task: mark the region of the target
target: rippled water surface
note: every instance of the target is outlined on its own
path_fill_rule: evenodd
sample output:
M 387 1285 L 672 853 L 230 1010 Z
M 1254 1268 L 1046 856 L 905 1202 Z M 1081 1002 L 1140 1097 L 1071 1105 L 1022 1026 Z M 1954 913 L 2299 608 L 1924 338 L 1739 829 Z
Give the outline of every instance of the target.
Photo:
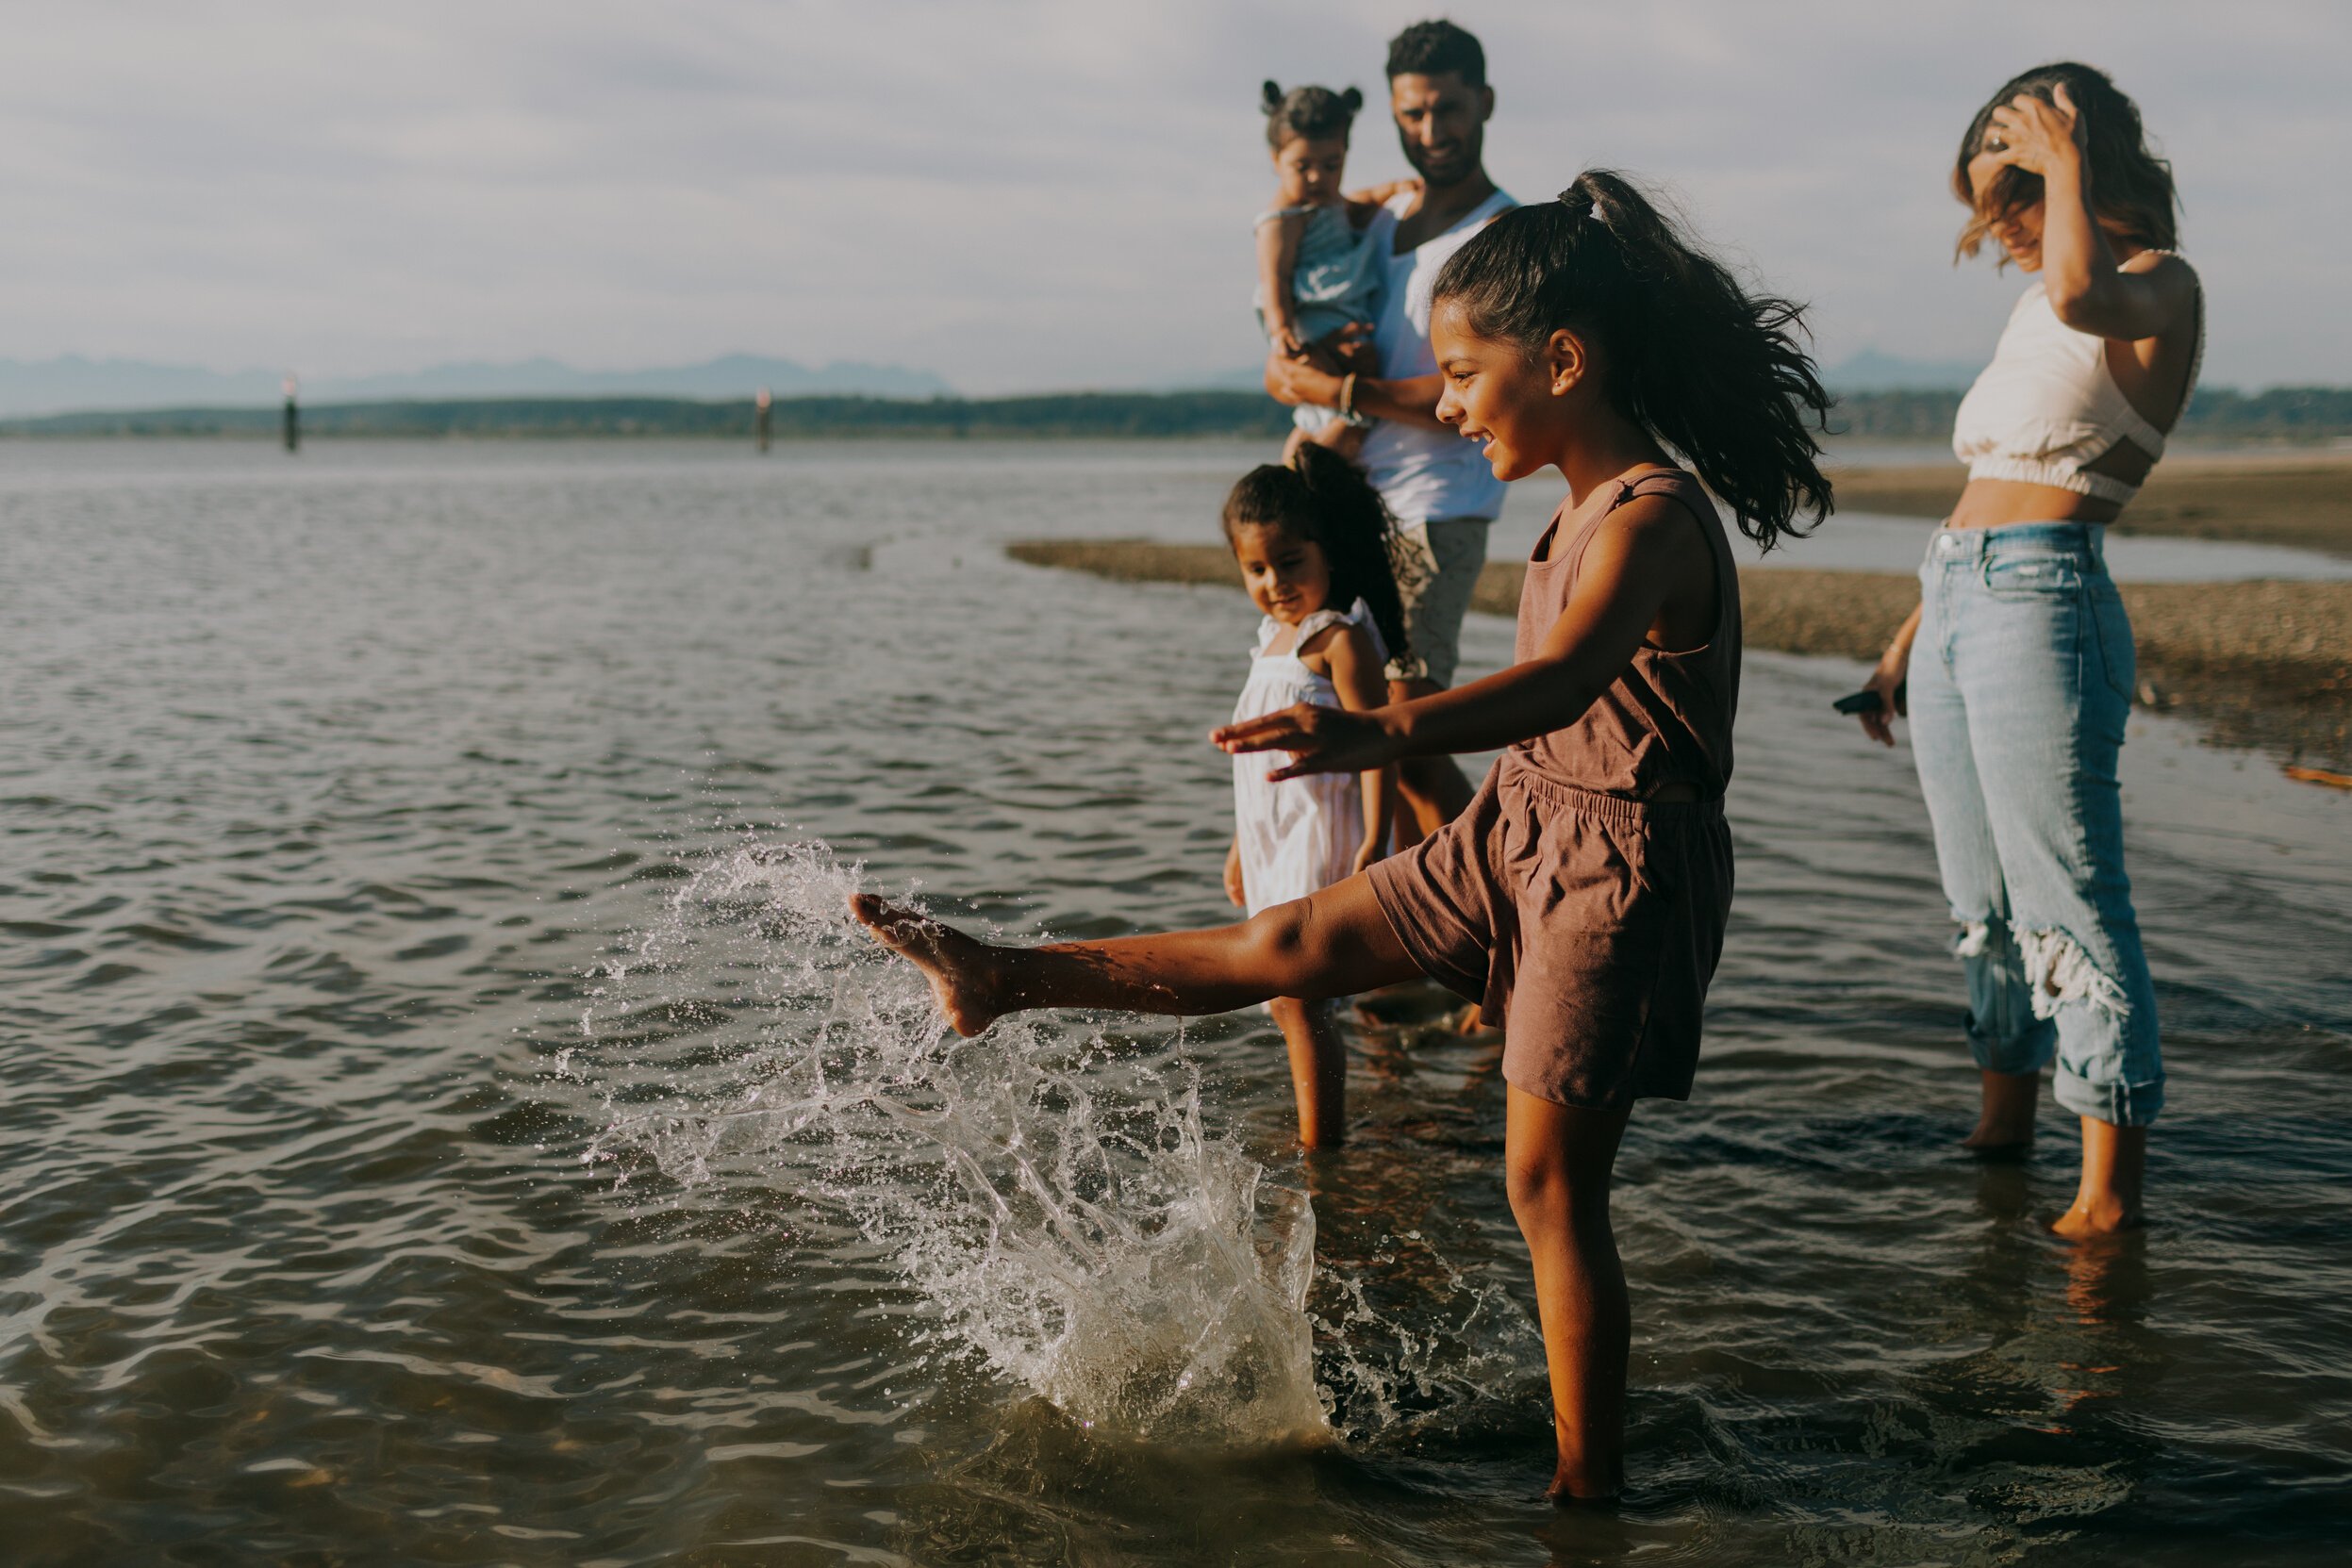
M 1110 585 L 1009 564 L 1002 540 L 1048 534 L 1209 538 L 1221 487 L 1255 453 L 1223 446 L 925 447 L 316 446 L 2 443 L 0 473 L 0 1556 L 21 1562 L 2162 1562 L 2336 1560 L 2352 1524 L 2352 802 L 2144 719 L 2125 758 L 2132 854 L 2175 1078 L 2152 1155 L 2156 1225 L 2142 1240 L 2083 1251 L 2037 1229 L 2070 1195 L 2073 1134 L 2053 1112 L 2029 1163 L 1979 1165 L 1953 1148 L 1974 1105 L 1945 915 L 1908 759 L 1867 749 L 1826 710 L 1857 672 L 1839 662 L 1751 657 L 1732 809 L 1741 890 L 1695 1099 L 1637 1114 L 1619 1167 L 1618 1220 L 1635 1302 L 1631 1494 L 1615 1512 L 1559 1515 L 1538 1503 L 1549 1433 L 1523 1252 L 1500 1196 L 1498 1047 L 1412 1027 L 1356 1040 L 1350 1147 L 1306 1164 L 1287 1150 L 1287 1072 L 1267 1021 L 1048 1017 L 964 1047 L 941 1039 L 908 979 L 846 938 L 832 911 L 853 884 L 903 892 L 1019 936 L 1217 921 L 1229 774 L 1200 735 L 1230 708 L 1253 619 L 1237 591 Z M 1495 548 L 1524 548 L 1549 498 L 1522 487 Z M 1508 627 L 1474 622 L 1472 664 L 1504 655 Z

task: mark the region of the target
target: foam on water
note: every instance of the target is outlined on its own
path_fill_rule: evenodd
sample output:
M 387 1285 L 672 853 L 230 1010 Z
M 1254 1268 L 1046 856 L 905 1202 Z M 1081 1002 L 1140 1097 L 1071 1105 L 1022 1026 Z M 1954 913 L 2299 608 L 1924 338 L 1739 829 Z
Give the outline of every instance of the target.
M 818 842 L 724 850 L 672 885 L 659 916 L 599 967 L 560 1072 L 601 1096 L 609 1123 L 586 1154 L 626 1174 L 650 1163 L 689 1191 L 752 1179 L 812 1234 L 847 1223 L 891 1253 L 901 1279 L 933 1305 L 916 1337 L 936 1356 L 978 1358 L 1082 1422 L 1155 1440 L 1243 1444 L 1314 1441 L 1330 1435 L 1327 1404 L 1316 1382 L 1307 1296 L 1315 1249 L 1313 1207 L 1230 1141 L 1203 1129 L 1199 1084 L 1166 1047 L 1155 1054 L 1014 1018 L 968 1042 L 948 1031 L 918 972 L 880 949 L 845 914 L 859 873 Z

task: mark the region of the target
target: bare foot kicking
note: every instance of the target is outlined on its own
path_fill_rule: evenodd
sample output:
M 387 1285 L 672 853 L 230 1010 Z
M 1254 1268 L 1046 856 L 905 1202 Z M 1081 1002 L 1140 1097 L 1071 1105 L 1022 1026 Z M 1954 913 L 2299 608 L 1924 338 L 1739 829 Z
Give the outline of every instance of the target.
M 997 1000 L 992 949 L 930 917 L 888 904 L 871 894 L 853 894 L 848 901 L 852 916 L 871 932 L 877 941 L 912 962 L 925 974 L 942 1014 L 957 1033 L 968 1037 L 981 1034 L 1004 1010 Z

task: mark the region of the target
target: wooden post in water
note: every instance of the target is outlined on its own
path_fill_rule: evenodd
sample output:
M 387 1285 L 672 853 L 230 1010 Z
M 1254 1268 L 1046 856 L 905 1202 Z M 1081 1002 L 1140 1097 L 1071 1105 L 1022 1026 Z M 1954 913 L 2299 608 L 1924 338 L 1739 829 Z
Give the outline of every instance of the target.
M 768 452 L 770 444 L 772 398 L 770 388 L 762 386 L 755 395 L 755 437 L 757 451 L 763 454 Z
M 283 420 L 283 445 L 288 454 L 297 453 L 300 442 L 300 428 L 297 397 L 297 378 L 290 372 L 283 380 L 284 405 Z

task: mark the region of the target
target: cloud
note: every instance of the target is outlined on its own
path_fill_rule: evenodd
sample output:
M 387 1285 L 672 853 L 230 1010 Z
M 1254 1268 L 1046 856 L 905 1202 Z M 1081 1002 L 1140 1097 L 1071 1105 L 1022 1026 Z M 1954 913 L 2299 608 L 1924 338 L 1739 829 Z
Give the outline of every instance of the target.
M 1384 40 L 1416 5 L 866 1 L 853 7 L 692 0 L 663 6 L 432 3 L 389 8 L 46 8 L 20 15 L 0 62 L 0 167 L 12 215 L 0 239 L 0 356 L 81 352 L 355 375 L 448 358 L 544 354 L 606 366 L 676 362 L 730 351 L 920 364 L 971 389 L 1148 384 L 1254 357 L 1248 224 L 1268 184 L 1253 91 L 1263 76 L 1379 87 Z M 2331 290 L 2352 220 L 2326 192 L 2352 154 L 2352 117 L 2332 69 L 2352 52 L 2352 13 L 2328 3 L 2167 8 L 2089 0 L 2061 8 L 2004 0 L 1954 8 L 1724 1 L 1671 7 L 1469 5 L 1452 12 L 1487 41 L 1499 101 L 1489 166 L 1521 197 L 1545 197 L 1586 163 L 1610 162 L 1671 188 L 1701 229 L 1779 287 L 1812 299 L 1826 356 L 1870 345 L 1932 359 L 1984 353 L 2017 282 L 1947 261 L 1958 211 L 1941 188 L 1955 139 L 1983 94 L 2020 66 L 2073 55 L 2112 69 L 2178 162 L 2190 245 L 2211 294 L 2212 376 L 2245 383 L 2348 379 L 2352 329 Z M 1376 113 L 1360 127 L 1353 173 L 1381 178 L 1402 165 Z

